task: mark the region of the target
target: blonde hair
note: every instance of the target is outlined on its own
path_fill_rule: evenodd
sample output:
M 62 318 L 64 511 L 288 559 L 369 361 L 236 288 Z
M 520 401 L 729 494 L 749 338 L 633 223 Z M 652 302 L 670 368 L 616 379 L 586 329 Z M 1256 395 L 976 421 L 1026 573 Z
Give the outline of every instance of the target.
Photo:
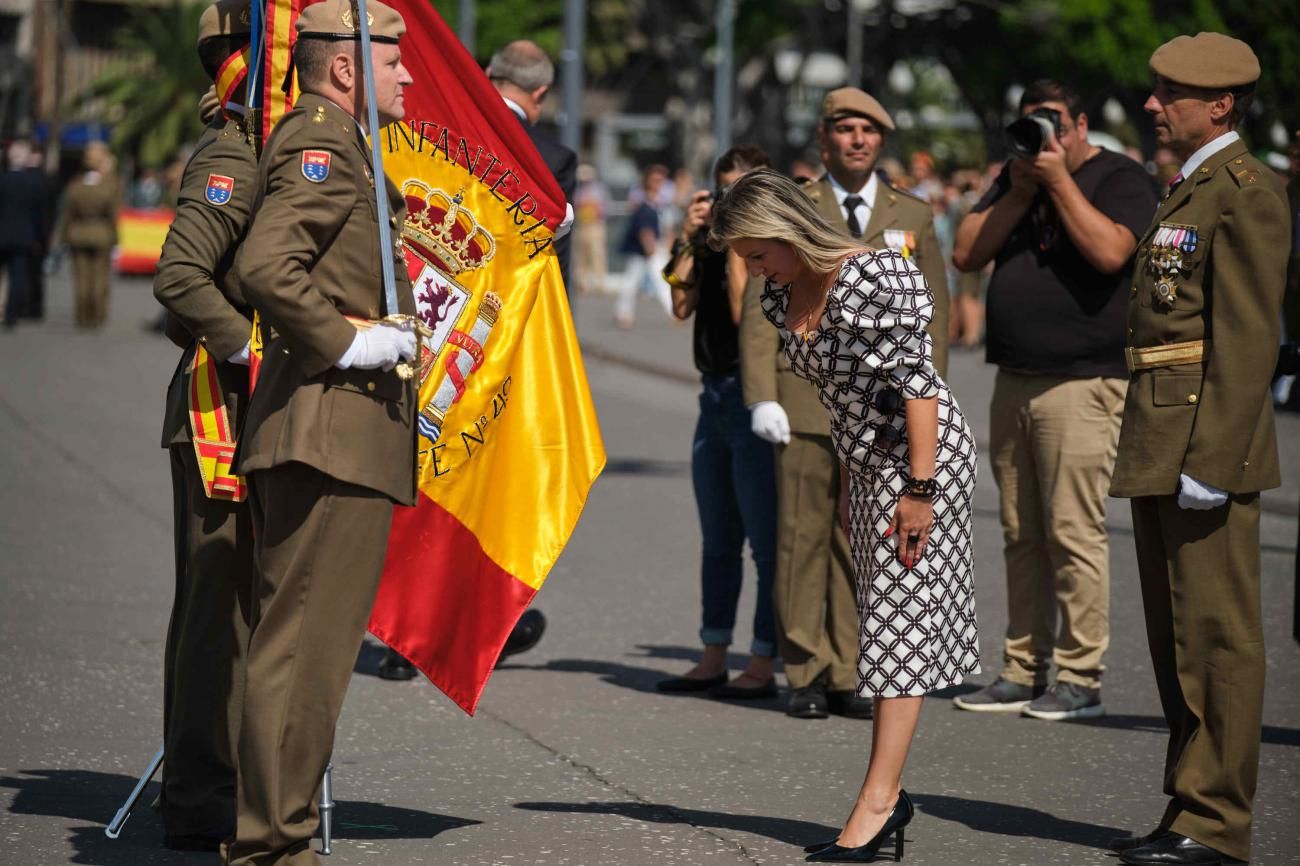
M 771 169 L 757 169 L 746 174 L 733 185 L 718 202 L 708 240 L 711 247 L 719 251 L 739 239 L 774 240 L 788 244 L 804 264 L 814 273 L 825 274 L 837 269 L 844 257 L 865 249 L 863 244 L 829 222 L 818 213 L 813 203 L 794 181 Z

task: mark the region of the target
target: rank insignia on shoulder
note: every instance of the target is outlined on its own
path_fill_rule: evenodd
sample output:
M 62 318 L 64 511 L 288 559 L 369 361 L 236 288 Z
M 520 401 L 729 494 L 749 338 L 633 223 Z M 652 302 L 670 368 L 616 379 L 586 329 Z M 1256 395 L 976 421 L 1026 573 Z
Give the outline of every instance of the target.
M 228 203 L 232 197 L 235 180 L 231 177 L 213 173 L 209 175 L 205 190 L 205 198 L 211 205 L 222 206 Z
M 303 150 L 301 161 L 301 172 L 306 179 L 314 183 L 321 183 L 327 179 L 330 169 L 331 154 L 327 151 L 317 150 Z

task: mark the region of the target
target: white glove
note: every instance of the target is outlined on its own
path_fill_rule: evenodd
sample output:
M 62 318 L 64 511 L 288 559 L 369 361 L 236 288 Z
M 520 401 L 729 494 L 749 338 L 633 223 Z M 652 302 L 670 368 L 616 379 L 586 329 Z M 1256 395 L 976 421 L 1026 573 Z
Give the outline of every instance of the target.
M 1227 502 L 1228 496 L 1226 492 L 1199 481 L 1185 474 L 1180 474 L 1180 484 L 1178 496 L 1178 506 L 1184 509 L 1207 510 L 1221 506 Z
M 776 401 L 761 401 L 750 406 L 752 432 L 761 439 L 773 444 L 788 444 L 790 440 L 790 427 L 787 413 Z
M 350 346 L 334 366 L 342 369 L 371 369 L 380 368 L 386 371 L 392 370 L 399 361 L 413 359 L 416 349 L 416 337 L 410 326 L 400 326 L 385 322 L 381 322 L 367 329 L 358 330 Z
M 237 352 L 226 359 L 226 363 L 248 366 L 250 361 L 251 341 Z

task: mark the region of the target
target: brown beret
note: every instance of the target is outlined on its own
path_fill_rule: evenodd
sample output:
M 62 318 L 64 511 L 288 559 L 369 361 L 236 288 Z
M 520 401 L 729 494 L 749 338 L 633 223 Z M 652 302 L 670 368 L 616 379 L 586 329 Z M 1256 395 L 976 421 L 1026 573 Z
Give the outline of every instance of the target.
M 824 99 L 822 111 L 822 121 L 831 121 L 850 116 L 858 116 L 867 118 L 889 130 L 894 130 L 895 126 L 889 114 L 877 100 L 860 89 L 851 87 L 844 87 L 829 92 Z
M 248 35 L 251 31 L 251 21 L 250 0 L 218 0 L 203 10 L 199 22 L 197 42 L 202 43 L 205 39 L 222 36 Z
M 1158 76 L 1183 85 L 1208 89 L 1229 89 L 1254 83 L 1260 77 L 1260 64 L 1252 49 L 1244 42 L 1220 33 L 1200 32 L 1195 37 L 1180 35 L 1160 46 L 1152 55 L 1149 62 L 1150 70 Z
M 360 32 L 354 11 L 354 0 L 325 0 L 305 7 L 297 19 L 296 26 L 298 37 L 334 40 L 355 40 L 360 38 Z M 394 9 L 377 0 L 368 0 L 367 5 L 368 24 L 372 41 L 395 44 L 407 30 L 402 16 Z

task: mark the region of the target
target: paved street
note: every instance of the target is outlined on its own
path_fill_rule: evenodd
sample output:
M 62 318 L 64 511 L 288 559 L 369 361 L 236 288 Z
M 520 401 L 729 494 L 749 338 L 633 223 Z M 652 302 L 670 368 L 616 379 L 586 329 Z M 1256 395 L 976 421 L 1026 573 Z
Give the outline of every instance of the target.
M 665 323 L 643 298 L 636 331 L 615 331 L 608 297 L 581 297 L 575 310 L 610 461 L 575 535 L 536 603 L 551 622 L 542 644 L 496 673 L 473 720 L 424 680 L 394 685 L 372 675 L 380 649 L 364 646 L 341 720 L 335 752 L 336 866 L 347 864 L 791 864 L 803 861 L 800 845 L 835 834 L 862 777 L 870 740 L 869 721 L 792 721 L 776 700 L 747 706 L 656 693 L 655 680 L 687 669 L 697 655 L 699 536 L 689 474 L 689 445 L 696 412 L 689 328 Z M 50 285 L 49 322 L 0 334 L 0 569 L 0 647 L 9 661 L 0 670 L 0 864 L 215 864 L 216 857 L 166 853 L 149 791 L 119 841 L 106 840 L 102 830 L 159 743 L 162 643 L 171 599 L 171 504 L 167 462 L 158 442 L 164 391 L 178 353 L 167 341 L 140 328 L 156 311 L 147 281 L 116 280 L 109 326 L 99 334 L 74 331 L 66 273 Z M 927 701 L 905 782 L 920 811 L 907 833 L 908 864 L 1110 864 L 1104 841 L 1123 830 L 1149 830 L 1164 807 L 1159 788 L 1166 736 L 1147 657 L 1127 506 L 1112 502 L 1112 639 L 1104 696 L 1110 715 L 1090 723 L 1060 724 L 955 711 L 944 693 Z M 1281 418 L 1288 486 L 1265 496 L 1263 585 L 1269 672 L 1253 863 L 1300 863 L 1300 652 L 1291 634 L 1297 503 L 1300 499 L 1300 415 Z M 999 668 L 1005 602 L 995 487 L 984 465 L 976 499 L 976 586 L 985 684 Z M 950 381 L 983 446 L 992 374 L 978 355 L 957 353 Z M 742 599 L 737 649 L 748 647 L 751 580 Z

